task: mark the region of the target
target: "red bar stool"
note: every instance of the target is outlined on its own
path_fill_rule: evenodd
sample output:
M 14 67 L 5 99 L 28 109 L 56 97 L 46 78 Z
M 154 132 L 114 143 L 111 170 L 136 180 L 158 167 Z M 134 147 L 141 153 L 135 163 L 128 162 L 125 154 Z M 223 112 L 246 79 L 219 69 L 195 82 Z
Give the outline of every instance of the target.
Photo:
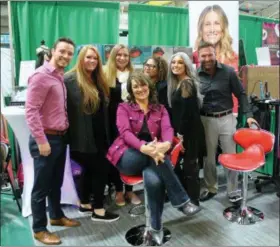
M 228 220 L 232 222 L 236 222 L 242 225 L 248 225 L 253 224 L 264 219 L 264 214 L 259 210 L 253 207 L 247 206 L 247 197 L 248 177 L 248 173 L 255 170 L 265 164 L 265 154 L 272 151 L 274 143 L 275 136 L 271 133 L 267 131 L 261 129 L 257 129 L 241 128 L 236 131 L 233 137 L 234 141 L 243 148 L 245 149 L 242 153 L 234 154 L 221 154 L 219 157 L 219 161 L 225 168 L 233 170 L 238 171 L 243 173 L 243 186 L 242 191 L 243 197 L 241 205 L 237 205 L 226 208 L 223 213 L 224 217 Z
M 146 245 L 145 244 L 145 239 L 147 239 L 147 236 L 150 225 L 150 212 L 148 204 L 147 194 L 144 186 L 144 198 L 145 204 L 143 205 L 137 205 L 130 210 L 130 215 L 133 216 L 137 216 L 141 214 L 142 213 L 134 213 L 135 210 L 135 212 L 140 211 L 141 207 L 143 208 L 144 206 L 145 214 L 145 218 L 146 220 L 145 225 L 140 225 L 132 228 L 128 230 L 125 236 L 126 239 L 128 243 L 134 246 Z M 181 150 L 182 152 L 182 147 L 181 143 L 177 137 L 174 137 L 173 142 L 173 148 L 170 154 L 170 160 L 174 167 L 176 166 Z M 135 185 L 139 184 L 143 182 L 143 177 L 141 176 L 129 176 L 122 174 L 120 174 L 123 182 L 128 185 Z M 163 244 L 170 240 L 171 238 L 171 231 L 164 227 L 163 230 L 164 233 Z

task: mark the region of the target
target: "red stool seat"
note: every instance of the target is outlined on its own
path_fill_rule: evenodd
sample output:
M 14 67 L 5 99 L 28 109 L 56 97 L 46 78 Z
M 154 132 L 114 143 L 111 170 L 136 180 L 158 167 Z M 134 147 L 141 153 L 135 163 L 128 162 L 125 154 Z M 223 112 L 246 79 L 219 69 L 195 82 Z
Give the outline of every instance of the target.
M 251 145 L 241 153 L 233 154 L 221 154 L 219 157 L 219 162 L 225 167 L 232 170 L 241 171 L 252 171 L 258 168 L 263 165 L 264 165 L 265 161 L 265 154 L 263 149 L 261 145 Z
M 233 137 L 234 141 L 238 144 L 243 148 L 245 149 L 254 144 L 258 144 L 262 146 L 265 153 L 270 153 L 273 149 L 275 138 L 274 134 L 262 129 L 257 130 L 253 129 L 245 128 L 239 128 L 235 133 Z
M 120 174 L 122 180 L 125 184 L 130 185 L 135 185 L 143 182 L 143 177 L 141 176 L 130 176 L 122 174 Z
M 226 219 L 231 222 L 236 222 L 242 225 L 250 225 L 263 220 L 265 215 L 259 210 L 253 207 L 247 206 L 248 182 L 248 172 L 255 170 L 261 166 L 265 164 L 265 154 L 272 151 L 275 139 L 275 136 L 271 133 L 261 129 L 257 129 L 241 128 L 236 131 L 233 136 L 234 141 L 243 148 L 245 149 L 242 153 L 234 154 L 223 154 L 219 156 L 219 162 L 225 167 L 229 169 L 237 171 L 242 172 L 243 176 L 242 191 L 243 198 L 242 199 L 241 205 L 236 205 L 228 207 L 224 210 L 223 214 Z

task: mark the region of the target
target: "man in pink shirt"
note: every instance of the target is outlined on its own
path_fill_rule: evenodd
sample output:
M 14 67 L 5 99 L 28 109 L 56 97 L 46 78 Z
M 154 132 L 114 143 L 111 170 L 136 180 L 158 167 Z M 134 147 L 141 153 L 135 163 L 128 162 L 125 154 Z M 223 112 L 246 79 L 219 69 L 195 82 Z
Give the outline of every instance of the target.
M 34 183 L 31 198 L 31 205 L 33 217 L 33 226 L 34 238 L 45 244 L 57 245 L 61 243 L 60 239 L 56 234 L 50 233 L 47 229 L 46 202 L 46 198 L 48 198 L 50 225 L 69 226 L 67 227 L 79 226 L 80 222 L 66 218 L 60 206 L 61 190 L 63 181 L 66 153 L 66 140 L 65 135 L 69 125 L 67 116 L 66 101 L 66 91 L 63 76 L 65 67 L 69 64 L 73 56 L 75 46 L 73 41 L 67 38 L 59 38 L 55 43 L 52 50 L 52 57 L 49 62 L 45 61 L 43 65 L 35 70 L 34 74 L 29 77 L 28 84 L 26 107 L 26 118 L 31 134 L 29 142 L 29 146 L 30 152 L 34 160 Z

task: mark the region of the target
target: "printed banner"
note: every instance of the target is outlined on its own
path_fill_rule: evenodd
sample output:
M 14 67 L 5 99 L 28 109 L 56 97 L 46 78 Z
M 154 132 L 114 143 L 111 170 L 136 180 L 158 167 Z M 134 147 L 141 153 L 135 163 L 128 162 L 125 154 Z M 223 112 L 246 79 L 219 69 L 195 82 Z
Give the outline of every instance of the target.
M 143 64 L 147 61 L 147 59 L 153 56 L 161 56 L 165 58 L 168 63 L 172 55 L 178 52 L 185 52 L 190 58 L 192 61 L 193 51 L 191 47 L 175 46 L 163 46 L 155 45 L 153 46 L 130 46 L 128 47 L 132 63 L 135 67 L 136 68 L 142 68 Z M 103 65 L 105 65 L 109 57 L 111 51 L 114 46 L 114 44 L 91 44 L 97 48 L 102 60 Z M 75 54 L 78 55 L 78 54 L 81 49 L 85 44 L 81 45 L 78 45 Z
M 268 47 L 269 49 L 271 64 L 272 65 L 279 65 L 280 63 L 280 59 L 279 40 L 279 24 L 273 23 L 268 23 L 264 22 L 263 25 L 263 29 L 262 46 L 264 47 Z
M 216 56 L 218 61 L 228 65 L 234 67 L 235 71 L 238 71 L 238 58 L 239 32 L 238 28 L 239 24 L 238 22 L 239 18 L 239 1 L 189 1 L 189 28 L 190 46 L 194 48 L 194 63 L 199 67 L 197 48 L 200 41 L 203 41 L 211 43 L 216 47 Z

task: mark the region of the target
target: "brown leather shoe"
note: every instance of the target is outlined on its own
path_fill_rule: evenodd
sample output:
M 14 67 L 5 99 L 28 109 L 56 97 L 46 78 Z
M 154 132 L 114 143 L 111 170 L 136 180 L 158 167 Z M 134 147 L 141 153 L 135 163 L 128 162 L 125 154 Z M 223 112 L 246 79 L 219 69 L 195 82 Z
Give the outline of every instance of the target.
M 60 239 L 56 234 L 48 232 L 49 231 L 39 231 L 41 232 L 34 233 L 34 238 L 39 241 L 47 245 L 57 245 L 61 244 L 61 240 Z
M 82 225 L 79 223 L 81 222 L 72 219 L 66 218 L 68 217 L 63 217 L 63 218 L 55 220 L 56 219 L 50 219 L 50 224 L 55 226 L 59 226 L 74 227 Z
M 125 206 L 126 203 L 125 200 L 123 192 L 116 192 L 116 194 L 115 201 L 116 205 L 122 207 L 120 206 Z

